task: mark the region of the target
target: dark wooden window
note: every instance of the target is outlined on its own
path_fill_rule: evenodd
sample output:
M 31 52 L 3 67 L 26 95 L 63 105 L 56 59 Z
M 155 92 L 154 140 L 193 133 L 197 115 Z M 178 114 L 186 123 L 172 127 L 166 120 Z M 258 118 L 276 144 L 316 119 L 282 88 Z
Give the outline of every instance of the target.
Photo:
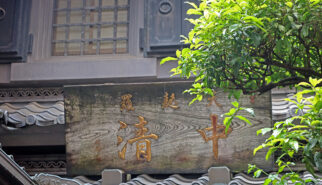
M 193 28 L 193 25 L 185 19 L 187 18 L 194 17 L 186 14 L 187 10 L 192 6 L 187 4 L 185 0 L 145 0 L 145 26 L 144 33 L 141 34 L 144 41 L 140 41 L 143 46 L 144 50 L 146 56 L 165 56 L 173 54 L 178 49 L 185 46 L 180 42 L 183 39 L 179 35 L 188 35 L 189 31 Z M 197 4 L 200 2 L 197 0 L 186 0 Z
M 31 6 L 31 0 L 0 0 L 0 63 L 6 63 L 26 61 L 27 54 L 30 50 L 31 46 L 32 38 L 29 34 L 29 18 Z
M 52 55 L 60 56 L 61 55 L 67 56 L 72 55 L 86 55 L 111 54 L 128 53 L 128 41 L 129 19 L 129 0 L 55 0 L 53 32 L 52 49 Z

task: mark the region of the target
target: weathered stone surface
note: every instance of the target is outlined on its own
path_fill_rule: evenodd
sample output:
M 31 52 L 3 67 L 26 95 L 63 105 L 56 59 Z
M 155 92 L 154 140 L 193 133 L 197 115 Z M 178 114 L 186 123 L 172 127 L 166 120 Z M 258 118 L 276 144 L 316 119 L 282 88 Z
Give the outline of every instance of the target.
M 228 111 L 231 107 L 231 100 L 227 99 L 227 94 L 221 91 L 217 92 L 217 101 L 222 107 L 215 105 L 207 106 L 208 102 L 206 98 L 202 101 L 189 106 L 192 97 L 187 94 L 182 94 L 183 90 L 190 87 L 190 83 L 182 82 L 170 83 L 123 84 L 113 85 L 83 86 L 72 86 L 64 88 L 65 97 L 66 133 L 67 166 L 69 175 L 99 175 L 103 169 L 121 169 L 128 173 L 145 173 L 149 174 L 156 173 L 205 173 L 212 166 L 228 166 L 232 171 L 245 170 L 248 163 L 254 163 L 267 169 L 271 167 L 271 161 L 265 161 L 265 151 L 259 151 L 257 155 L 253 157 L 253 148 L 259 145 L 265 138 L 256 136 L 256 131 L 261 128 L 271 126 L 271 111 L 270 94 L 264 94 L 251 103 L 249 96 L 243 96 L 240 101 L 243 106 L 255 108 L 255 118 L 243 113 L 252 122 L 251 126 L 240 120 L 234 120 L 231 126 L 232 132 L 225 138 L 218 140 L 218 160 L 214 158 L 212 139 L 206 143 L 197 130 L 206 128 L 211 126 L 210 114 L 220 115 Z M 127 144 L 124 160 L 120 158 L 118 152 L 120 152 L 127 140 L 135 138 L 137 129 L 134 124 L 139 123 L 138 116 L 142 116 L 147 123 L 144 127 L 149 128 L 145 135 L 155 134 L 158 139 L 149 139 L 151 143 L 151 160 L 137 160 L 136 153 L 136 142 Z M 162 108 L 165 92 L 169 92 L 169 99 L 171 94 L 175 92 L 175 98 L 180 109 Z M 121 110 L 121 95 L 131 94 L 134 111 Z M 126 123 L 128 128 L 120 129 L 119 121 Z M 118 145 L 118 135 L 125 140 Z M 223 118 L 219 116 L 218 125 L 222 124 Z

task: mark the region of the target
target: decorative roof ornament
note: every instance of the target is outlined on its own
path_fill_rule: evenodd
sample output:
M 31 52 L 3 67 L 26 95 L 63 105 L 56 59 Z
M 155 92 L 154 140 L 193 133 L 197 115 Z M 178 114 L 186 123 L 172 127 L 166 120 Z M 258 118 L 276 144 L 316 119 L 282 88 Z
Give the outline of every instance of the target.
M 48 102 L 41 104 L 36 102 L 32 102 L 27 104 L 15 103 L 17 104 L 11 103 L 5 103 L 0 106 L 0 124 L 4 127 L 8 129 L 12 129 L 24 127 L 33 125 L 42 126 L 47 126 L 59 124 L 65 124 L 64 115 L 64 101 L 59 101 L 55 102 L 48 103 Z
M 63 100 L 63 88 L 57 87 L 49 87 L 47 88 L 0 88 L 0 103 L 4 103 L 9 102 L 11 103 L 16 102 L 29 102 L 54 101 L 54 102 Z

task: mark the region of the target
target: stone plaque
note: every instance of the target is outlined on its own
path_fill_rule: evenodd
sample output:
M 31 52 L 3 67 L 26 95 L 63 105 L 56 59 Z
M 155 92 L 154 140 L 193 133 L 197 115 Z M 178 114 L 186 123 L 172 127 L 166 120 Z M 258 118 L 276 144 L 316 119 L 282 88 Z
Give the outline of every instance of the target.
M 248 163 L 256 164 L 266 169 L 270 169 L 273 161 L 265 161 L 265 151 L 260 151 L 253 157 L 253 149 L 266 139 L 255 134 L 258 129 L 271 126 L 271 102 L 269 93 L 254 98 L 249 96 L 242 96 L 240 102 L 242 106 L 255 108 L 256 117 L 252 117 L 246 113 L 240 112 L 251 121 L 251 125 L 239 120 L 235 119 L 227 133 L 224 132 L 223 119 L 220 115 L 226 112 L 233 106 L 229 103 L 235 99 L 228 99 L 226 93 L 218 90 L 215 97 L 205 97 L 201 102 L 197 102 L 189 106 L 192 96 L 181 92 L 190 87 L 191 83 L 185 82 L 169 82 L 165 83 L 123 84 L 110 85 L 76 86 L 65 87 L 66 134 L 67 165 L 68 175 L 99 175 L 103 169 L 121 169 L 128 173 L 138 174 L 145 173 L 149 174 L 158 173 L 206 173 L 209 167 L 226 165 L 233 171 L 246 170 Z

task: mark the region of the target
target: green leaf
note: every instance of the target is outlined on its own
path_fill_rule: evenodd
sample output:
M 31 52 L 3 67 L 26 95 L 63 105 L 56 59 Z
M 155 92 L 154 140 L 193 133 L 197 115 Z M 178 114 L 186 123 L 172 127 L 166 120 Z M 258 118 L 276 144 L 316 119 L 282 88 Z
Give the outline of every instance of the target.
M 273 135 L 275 137 L 276 137 L 281 133 L 282 129 L 277 129 L 273 130 L 272 136 Z
M 205 93 L 211 96 L 214 96 L 213 90 L 209 88 L 205 88 L 204 91 Z
M 196 97 L 199 102 L 202 101 L 203 97 L 203 95 L 199 94 L 197 94 L 197 97 Z
M 188 57 L 191 55 L 189 55 L 191 51 L 189 48 L 185 48 L 183 49 L 182 49 L 181 53 L 182 57 Z
M 238 108 L 239 104 L 237 101 L 235 101 L 231 103 L 234 107 Z
M 198 97 L 196 97 L 189 102 L 189 106 L 195 102 L 197 99 L 198 101 Z
M 316 166 L 321 173 L 322 170 L 322 153 L 320 152 L 316 152 L 314 155 L 314 161 Z
M 274 125 L 275 128 L 279 128 L 280 126 L 284 124 L 284 122 L 282 121 L 278 122 L 277 121 Z
M 321 0 L 311 0 L 309 1 L 313 4 L 310 5 L 315 5 L 321 2 L 319 1 Z
M 289 150 L 288 152 L 287 150 L 287 154 L 292 158 L 293 158 L 294 152 L 293 150 Z
M 226 127 L 225 129 L 225 133 L 227 133 L 229 128 L 232 121 L 232 118 L 234 117 L 225 117 L 223 122 Z
M 294 21 L 293 17 L 291 16 L 287 16 L 290 22 L 293 23 Z
M 268 178 L 266 179 L 265 180 L 263 184 L 264 185 L 269 185 L 270 184 L 272 180 Z
M 306 94 L 314 92 L 314 91 L 309 89 L 305 89 L 305 90 L 299 92 L 295 95 L 301 94 L 304 95 L 302 94 Z
M 247 16 L 243 18 L 245 22 L 251 22 L 259 24 L 260 26 L 264 26 L 264 25 L 261 20 L 256 17 L 252 16 Z
M 278 168 L 278 173 L 284 172 L 283 171 L 286 166 L 287 165 L 283 165 Z
M 260 135 L 258 134 L 262 133 L 262 135 L 264 135 L 272 130 L 272 128 L 264 128 L 262 129 L 261 129 L 257 131 L 257 135 Z
M 176 57 L 179 58 L 181 57 L 181 51 L 180 50 L 176 50 Z
M 293 117 L 286 119 L 284 123 L 286 124 L 284 125 L 294 125 L 292 123 L 294 119 L 293 118 Z
M 238 115 L 234 117 L 236 117 L 237 118 L 243 121 L 244 121 L 250 125 L 252 125 L 250 121 L 246 118 L 242 116 Z
M 256 154 L 258 150 L 263 149 L 263 147 L 265 146 L 261 145 L 257 147 L 256 147 L 253 152 L 253 156 L 254 155 Z
M 301 82 L 297 85 L 309 87 L 311 86 L 309 83 L 305 82 Z
M 306 24 L 302 27 L 301 32 L 301 33 L 303 37 L 307 37 L 309 32 L 309 28 Z
M 308 182 L 313 182 L 313 180 L 311 179 L 306 179 L 305 182 L 305 184 L 312 184 L 314 183 L 310 183 Z
M 274 147 L 271 148 L 270 147 L 267 153 L 265 158 L 266 158 L 267 161 L 271 155 L 278 149 Z
M 227 116 L 232 116 L 236 113 L 237 109 L 235 108 L 231 108 L 228 113 L 223 114 Z
M 309 80 L 309 82 L 313 85 L 311 86 L 316 87 L 316 85 L 320 82 L 318 80 L 310 77 Z
M 241 90 L 234 90 L 232 93 L 235 99 L 238 100 L 239 100 L 240 97 L 242 92 Z
M 282 25 L 278 25 L 278 28 L 281 32 L 285 32 L 285 27 Z
M 292 8 L 293 7 L 293 3 L 291 2 L 287 2 L 285 3 L 288 7 Z
M 303 125 L 297 125 L 288 129 L 290 132 L 290 130 L 301 129 L 306 129 L 310 127 Z
M 207 2 L 206 1 L 202 1 L 199 6 L 200 8 L 200 10 L 205 10 L 203 9 L 207 8 Z
M 248 164 L 248 173 L 247 171 L 248 175 L 250 173 L 257 168 L 256 165 Z
M 198 9 L 198 7 L 195 3 L 186 1 L 187 2 L 183 2 L 190 5 L 195 9 Z
M 160 63 L 160 65 L 164 64 L 165 62 L 177 60 L 177 58 L 171 57 L 165 57 L 167 58 L 163 58 Z
M 260 176 L 262 172 L 261 170 L 256 170 L 254 173 L 254 177 L 256 178 L 260 177 Z
M 188 15 L 201 15 L 203 14 L 199 11 L 195 9 L 189 9 L 187 12 Z

